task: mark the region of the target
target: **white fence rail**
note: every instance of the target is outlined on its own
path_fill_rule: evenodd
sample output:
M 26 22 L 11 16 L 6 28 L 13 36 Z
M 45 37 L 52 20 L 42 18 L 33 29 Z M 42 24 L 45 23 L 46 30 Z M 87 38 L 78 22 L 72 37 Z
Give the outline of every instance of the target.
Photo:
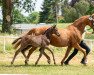
M 0 45 L 3 47 L 1 48 L 3 52 L 7 52 L 6 46 L 9 44 L 11 45 L 12 41 L 17 38 L 19 37 L 11 36 L 0 36 Z
M 19 38 L 16 36 L 17 37 L 13 36 L 0 36 L 0 45 L 1 46 L 2 46 L 2 47 L 2 51 L 5 52 L 7 52 L 6 46 L 10 44 L 12 46 L 11 44 L 14 39 Z M 84 39 L 85 43 L 89 46 L 91 50 L 94 48 L 94 40 L 90 39 Z M 1 48 L 1 47 L 0 47 L 0 50 Z

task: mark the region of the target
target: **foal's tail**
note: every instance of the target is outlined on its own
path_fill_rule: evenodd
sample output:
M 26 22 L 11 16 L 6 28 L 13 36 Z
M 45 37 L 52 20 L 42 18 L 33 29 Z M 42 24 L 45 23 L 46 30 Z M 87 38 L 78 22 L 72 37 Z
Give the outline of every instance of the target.
M 20 39 L 23 37 L 20 37 L 16 39 L 12 42 L 12 45 L 14 45 L 14 49 L 15 49 L 20 45 L 21 41 Z

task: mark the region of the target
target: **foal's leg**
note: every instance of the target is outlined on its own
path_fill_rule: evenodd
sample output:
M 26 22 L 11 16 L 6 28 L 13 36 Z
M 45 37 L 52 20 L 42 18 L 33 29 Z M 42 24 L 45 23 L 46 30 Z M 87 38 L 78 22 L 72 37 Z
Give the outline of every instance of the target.
M 42 46 L 39 50 L 40 52 L 39 56 L 36 62 L 35 61 L 35 65 L 37 65 L 39 60 L 41 57 L 43 53 L 45 48 L 43 47 Z
M 43 51 L 43 55 L 48 59 L 47 61 L 50 65 L 51 60 L 49 56 L 44 52 Z
M 25 65 L 27 65 L 31 54 L 37 49 L 37 47 L 33 47 L 30 49 L 25 61 Z
M 28 57 L 25 55 L 25 51 L 32 47 L 33 46 L 30 45 L 26 46 L 25 49 L 24 47 L 22 51 L 21 49 L 21 52 L 26 59 Z
M 68 46 L 67 50 L 64 57 L 61 62 L 61 64 L 62 66 L 65 60 L 69 54 L 69 53 L 72 48 L 71 46 Z
M 56 64 L 55 59 L 53 52 L 48 48 L 50 47 L 46 47 L 46 49 L 50 51 L 52 55 L 54 63 L 55 64 Z
M 26 60 L 27 57 L 24 50 L 21 51 L 21 52 L 25 58 Z
M 21 50 L 21 48 L 19 48 L 15 53 L 15 54 L 12 61 L 11 62 L 11 66 L 13 64 L 16 57 L 19 53 Z

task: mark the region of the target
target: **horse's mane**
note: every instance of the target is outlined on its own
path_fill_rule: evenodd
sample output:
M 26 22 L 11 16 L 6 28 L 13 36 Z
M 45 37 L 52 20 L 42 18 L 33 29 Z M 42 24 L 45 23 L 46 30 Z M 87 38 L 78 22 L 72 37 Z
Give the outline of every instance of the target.
M 82 24 L 84 22 L 88 15 L 87 16 L 83 16 L 74 21 L 72 25 L 76 25 L 75 26 L 79 24 Z
M 45 31 L 43 34 L 50 33 L 48 32 L 52 29 L 50 28 L 49 28 L 46 30 Z
M 26 33 L 29 35 L 36 32 L 37 33 L 39 33 L 46 28 L 51 27 L 49 26 L 43 26 L 41 27 L 33 28 L 28 32 Z
M 81 23 L 83 19 L 83 17 L 82 17 L 78 19 L 73 22 L 74 25 Z

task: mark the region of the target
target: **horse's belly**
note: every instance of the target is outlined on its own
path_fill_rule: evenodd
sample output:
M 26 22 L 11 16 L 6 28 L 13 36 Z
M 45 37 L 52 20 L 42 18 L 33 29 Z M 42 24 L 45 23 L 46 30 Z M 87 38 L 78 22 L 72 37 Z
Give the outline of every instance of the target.
M 51 40 L 51 45 L 58 47 L 64 47 L 68 46 L 69 42 L 68 38 L 60 37 L 53 37 Z

